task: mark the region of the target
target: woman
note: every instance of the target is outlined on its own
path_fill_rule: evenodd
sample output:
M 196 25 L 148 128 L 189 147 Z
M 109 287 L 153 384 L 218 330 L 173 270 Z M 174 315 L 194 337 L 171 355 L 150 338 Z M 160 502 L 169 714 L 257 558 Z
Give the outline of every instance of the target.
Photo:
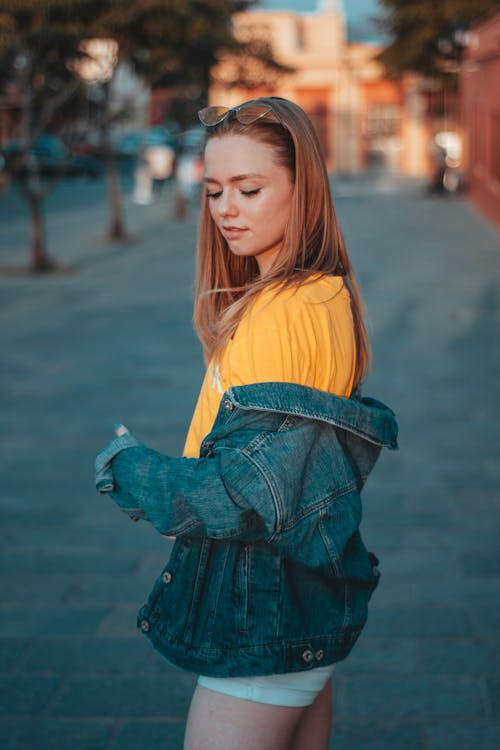
M 393 413 L 379 401 L 361 399 L 357 390 L 368 364 L 369 346 L 362 318 L 360 297 L 334 213 L 326 169 L 317 138 L 305 113 L 290 101 L 274 97 L 258 99 L 235 108 L 209 107 L 198 113 L 207 130 L 203 202 L 199 238 L 195 323 L 209 365 L 187 438 L 183 458 L 169 458 L 139 444 L 125 428 L 97 457 L 97 489 L 108 493 L 133 519 L 147 518 L 161 533 L 177 536 L 171 557 L 139 614 L 138 625 L 167 659 L 200 675 L 189 713 L 185 749 L 323 750 L 328 747 L 331 719 L 331 679 L 334 663 L 347 655 L 365 624 L 368 600 L 378 581 L 377 559 L 366 551 L 359 532 L 361 513 L 360 491 L 383 445 L 396 449 L 397 428 Z

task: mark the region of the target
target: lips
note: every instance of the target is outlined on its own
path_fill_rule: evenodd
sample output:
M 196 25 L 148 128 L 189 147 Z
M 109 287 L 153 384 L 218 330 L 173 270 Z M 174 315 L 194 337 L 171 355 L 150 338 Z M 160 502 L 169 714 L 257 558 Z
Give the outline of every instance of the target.
M 236 238 L 240 237 L 243 233 L 247 231 L 245 228 L 243 228 L 232 226 L 222 226 L 222 232 L 226 238 Z

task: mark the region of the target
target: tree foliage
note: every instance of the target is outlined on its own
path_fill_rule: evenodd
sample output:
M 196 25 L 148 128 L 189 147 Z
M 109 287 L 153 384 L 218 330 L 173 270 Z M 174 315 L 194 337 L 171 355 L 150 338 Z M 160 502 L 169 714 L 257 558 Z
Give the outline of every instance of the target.
M 25 137 L 31 140 L 58 120 L 71 119 L 76 111 L 75 103 L 82 90 L 81 82 L 75 74 L 70 63 L 84 55 L 79 46 L 87 35 L 92 21 L 100 6 L 100 0 L 62 0 L 48 3 L 43 0 L 0 0 L 0 79 L 3 83 L 2 89 L 14 86 L 20 91 L 23 104 L 25 124 Z
M 84 98 L 84 86 L 75 71 L 74 62 L 84 55 L 81 45 L 100 6 L 99 0 L 59 0 L 55 2 L 40 0 L 0 0 L 0 95 L 8 94 L 22 126 L 17 156 L 7 164 L 12 177 L 30 207 L 32 228 L 31 269 L 37 271 L 51 271 L 57 266 L 47 254 L 43 215 L 43 201 L 58 179 L 53 172 L 46 180 L 35 146 L 38 136 L 45 131 L 59 127 L 76 118 L 78 110 L 78 100 Z
M 222 52 L 229 50 L 240 51 L 246 47 L 234 37 L 231 22 L 234 13 L 250 8 L 257 0 L 139 0 L 125 1 L 107 2 L 108 8 L 99 20 L 103 34 L 111 36 L 118 41 L 121 57 L 131 63 L 138 74 L 146 79 L 153 87 L 186 86 L 195 85 L 207 90 L 210 79 L 210 72 Z M 258 50 L 264 61 L 270 65 L 274 63 L 270 48 Z
M 269 70 L 275 71 L 281 67 L 274 61 L 270 47 L 264 43 L 240 42 L 233 35 L 231 21 L 233 14 L 255 5 L 255 0 L 0 0 L 0 80 L 6 85 L 14 83 L 31 94 L 30 108 L 33 131 L 45 129 L 57 115 L 60 121 L 77 113 L 76 99 L 82 88 L 71 63 L 83 56 L 82 41 L 94 38 L 112 38 L 117 42 L 119 59 L 128 62 L 136 72 L 153 86 L 196 86 L 203 90 L 208 90 L 210 72 L 221 54 L 231 50 L 238 54 L 246 54 L 259 59 L 263 78 Z
M 42 213 L 42 202 L 50 186 L 45 185 L 33 145 L 41 132 L 58 131 L 79 117 L 82 105 L 86 100 L 89 113 L 89 91 L 78 75 L 78 61 L 92 54 L 88 41 L 94 39 L 113 39 L 117 44 L 117 58 L 128 64 L 153 87 L 168 86 L 194 90 L 202 98 L 208 89 L 211 70 L 220 57 L 230 51 L 259 57 L 263 80 L 269 68 L 275 71 L 281 67 L 274 61 L 269 45 L 238 41 L 234 36 L 231 24 L 233 13 L 255 6 L 256 0 L 0 0 L 0 95 L 8 93 L 22 114 L 24 154 L 15 178 L 31 207 L 34 225 L 33 268 L 47 270 L 54 266 L 45 253 Z M 119 227 L 119 186 L 109 147 L 109 105 L 111 85 L 103 83 L 100 90 L 99 123 L 103 148 L 113 189 L 113 226 Z M 113 229 L 109 235 L 120 239 L 124 232 Z
M 500 0 L 435 0 L 377 0 L 383 14 L 378 21 L 378 27 L 392 39 L 379 56 L 379 60 L 384 64 L 389 75 L 397 78 L 407 71 L 417 72 L 425 76 L 446 79 L 452 82 L 456 78 L 466 37 L 467 29 L 496 11 L 500 13 Z

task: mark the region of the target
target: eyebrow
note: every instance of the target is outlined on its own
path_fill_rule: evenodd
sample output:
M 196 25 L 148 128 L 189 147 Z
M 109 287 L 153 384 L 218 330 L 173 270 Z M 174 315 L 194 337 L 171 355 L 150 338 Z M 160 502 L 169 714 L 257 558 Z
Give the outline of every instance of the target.
M 230 182 L 237 182 L 253 178 L 265 178 L 265 176 L 257 173 L 248 173 L 246 174 L 238 175 L 230 178 Z M 205 176 L 203 182 L 214 182 L 219 183 L 216 179 L 209 176 Z

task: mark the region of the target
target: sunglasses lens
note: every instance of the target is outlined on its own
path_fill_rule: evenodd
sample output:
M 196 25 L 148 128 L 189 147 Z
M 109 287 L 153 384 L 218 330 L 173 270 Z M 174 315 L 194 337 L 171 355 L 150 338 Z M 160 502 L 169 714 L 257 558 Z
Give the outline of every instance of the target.
M 245 105 L 240 108 L 237 108 L 237 118 L 240 123 L 244 125 L 247 125 L 273 112 L 268 104 L 256 104 L 249 104 Z
M 229 108 L 221 106 L 210 106 L 203 109 L 198 112 L 198 117 L 202 124 L 208 127 L 216 125 L 223 120 L 229 111 Z
M 230 113 L 234 113 L 238 121 L 243 125 L 248 125 L 264 117 L 268 118 L 275 122 L 280 122 L 270 105 L 261 103 L 251 103 L 251 102 L 232 109 L 221 106 L 210 106 L 203 109 L 198 112 L 198 117 L 202 124 L 207 127 L 212 127 L 221 123 Z

